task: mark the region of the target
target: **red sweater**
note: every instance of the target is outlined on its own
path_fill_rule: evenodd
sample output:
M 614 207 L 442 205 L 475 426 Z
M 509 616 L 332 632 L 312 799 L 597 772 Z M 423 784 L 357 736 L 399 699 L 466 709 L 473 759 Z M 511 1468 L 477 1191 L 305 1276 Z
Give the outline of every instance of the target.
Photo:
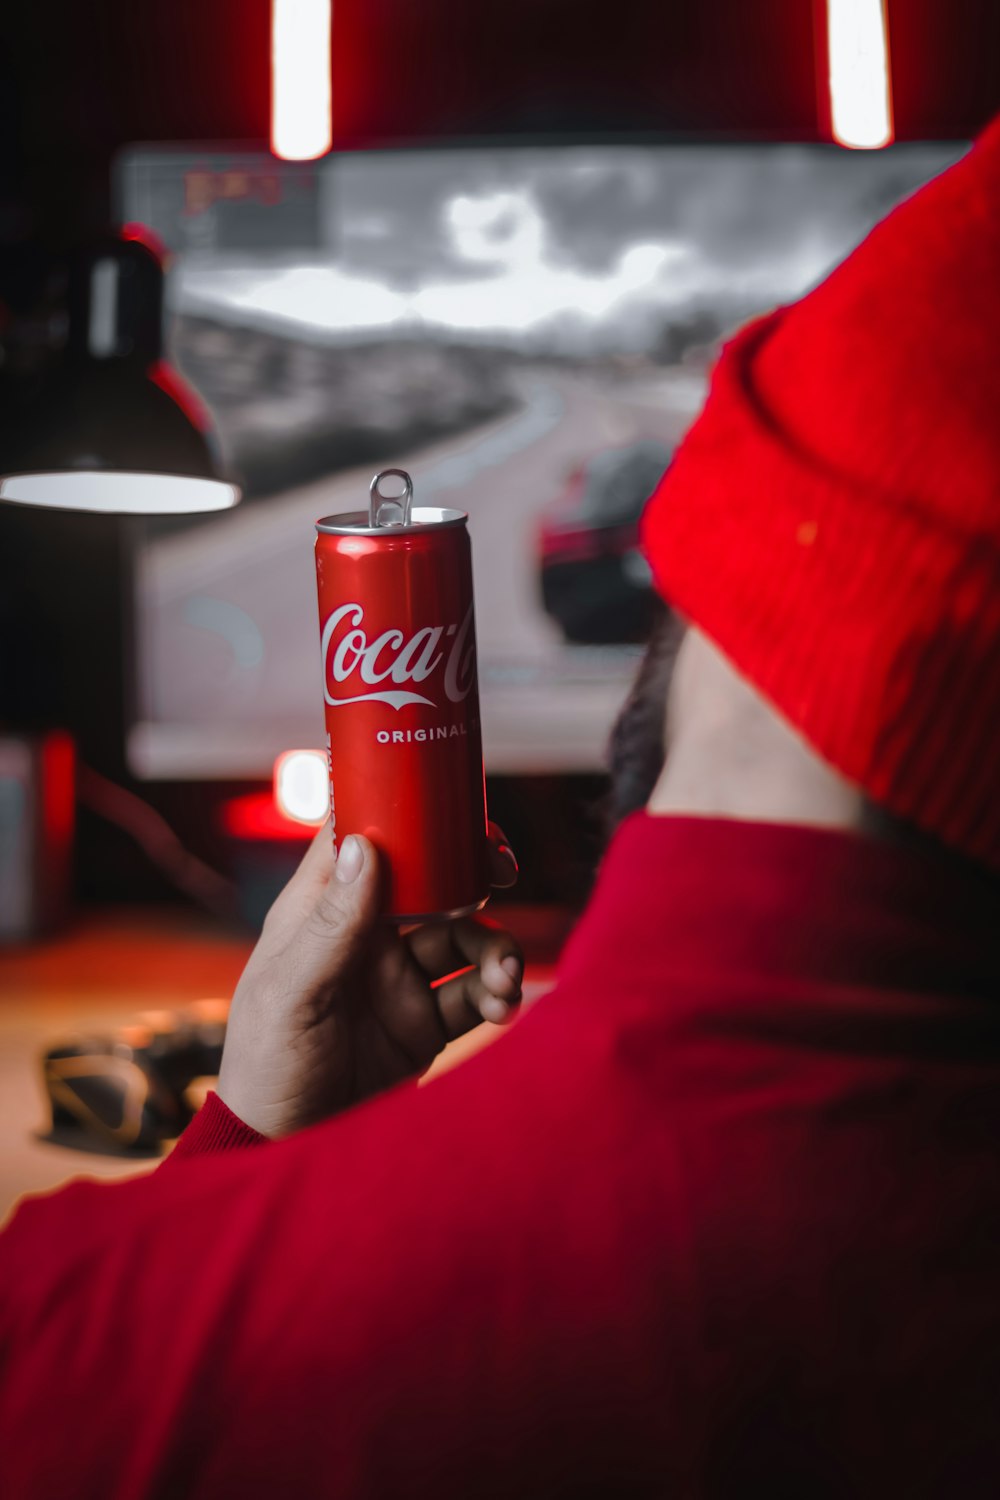
M 995 1496 L 1000 1490 L 1000 998 L 995 894 L 983 883 L 930 866 L 922 857 L 832 832 L 638 815 L 618 835 L 552 992 L 494 1046 L 424 1090 L 409 1087 L 287 1141 L 260 1144 L 216 1102 L 205 1109 L 176 1155 L 151 1177 L 109 1186 L 82 1182 L 22 1208 L 0 1241 L 0 1490 L 5 1500 L 264 1497 L 717 1496 Z

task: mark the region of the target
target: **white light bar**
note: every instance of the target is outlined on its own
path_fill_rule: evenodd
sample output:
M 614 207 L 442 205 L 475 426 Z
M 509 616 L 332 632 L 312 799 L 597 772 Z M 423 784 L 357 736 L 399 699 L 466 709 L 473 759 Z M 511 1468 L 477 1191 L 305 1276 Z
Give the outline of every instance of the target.
M 325 754 L 317 750 L 289 750 L 279 756 L 274 767 L 274 797 L 277 808 L 286 817 L 300 823 L 320 826 L 329 814 L 330 799 L 328 767 Z
M 332 143 L 332 13 L 331 0 L 272 0 L 272 41 L 271 150 L 279 158 L 294 161 L 315 159 L 329 151 Z
M 883 0 L 827 0 L 828 44 L 832 134 L 837 143 L 850 148 L 875 149 L 889 145 L 893 138 L 891 91 L 887 22 Z
M 145 472 L 68 470 L 47 472 L 15 474 L 0 479 L 0 501 L 66 510 L 145 515 L 197 513 L 224 510 L 238 504 L 241 492 L 237 486 L 221 481 L 169 474 Z

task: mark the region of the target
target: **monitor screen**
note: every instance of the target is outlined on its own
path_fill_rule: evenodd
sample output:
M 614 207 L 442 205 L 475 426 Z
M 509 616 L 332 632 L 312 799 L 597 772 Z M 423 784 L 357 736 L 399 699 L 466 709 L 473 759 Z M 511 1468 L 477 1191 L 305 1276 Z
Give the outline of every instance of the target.
M 750 316 L 796 297 L 823 276 L 895 202 L 953 161 L 965 147 L 952 141 L 857 153 L 816 145 L 548 145 L 355 152 L 295 166 L 246 150 L 132 148 L 120 162 L 120 213 L 152 227 L 170 250 L 169 295 L 171 356 L 211 409 L 227 467 L 245 483 L 245 503 L 220 518 L 142 522 L 136 557 L 135 712 L 128 753 L 135 773 L 152 777 L 265 777 L 280 751 L 325 743 L 312 546 L 318 517 L 365 507 L 372 473 L 390 465 L 412 474 L 416 502 L 467 510 L 472 540 L 486 769 L 501 773 L 596 770 L 652 614 L 649 572 L 636 544 L 639 511 L 704 399 L 708 367 L 726 335 Z

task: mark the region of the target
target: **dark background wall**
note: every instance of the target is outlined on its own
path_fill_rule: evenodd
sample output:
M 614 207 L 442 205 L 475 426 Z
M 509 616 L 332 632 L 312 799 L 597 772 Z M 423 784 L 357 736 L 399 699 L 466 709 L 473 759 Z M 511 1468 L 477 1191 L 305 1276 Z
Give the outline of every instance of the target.
M 495 135 L 603 137 L 636 131 L 705 139 L 815 139 L 827 136 L 822 0 L 461 0 L 334 0 L 334 133 L 338 147 Z M 6 328 L 38 303 L 46 270 L 64 247 L 108 221 L 110 161 L 121 145 L 140 140 L 266 140 L 269 126 L 269 0 L 14 0 L 0 9 L 0 357 Z M 123 755 L 125 655 L 128 649 L 128 537 L 114 522 L 0 513 L 0 723 L 62 721 L 75 732 L 84 756 L 102 772 L 127 781 Z M 888 0 L 896 131 L 900 139 L 969 137 L 1000 107 L 1000 5 L 997 0 Z M 96 897 L 152 889 L 125 843 L 83 820 L 79 886 Z M 541 805 L 562 808 L 547 844 L 566 846 L 569 868 L 550 864 L 540 895 L 566 881 L 588 853 L 571 850 L 579 805 L 571 791 L 497 786 L 494 799 L 516 825 L 519 807 L 534 807 L 524 826 L 534 827 Z M 143 788 L 205 854 L 221 856 L 208 837 L 203 788 Z M 16 421 L 17 393 L 32 375 L 31 339 L 0 365 L 0 447 L 5 422 Z M 589 784 L 579 793 L 588 806 L 596 788 Z
M 667 131 L 698 135 L 815 138 L 827 126 L 816 72 L 823 73 L 821 0 L 490 0 L 334 0 L 334 102 L 336 143 L 343 147 L 446 135 L 522 132 Z M 57 236 L 74 220 L 91 220 L 104 202 L 107 162 L 117 146 L 135 140 L 266 138 L 268 126 L 270 0 L 39 0 L 4 6 L 0 21 L 0 135 L 5 147 L 4 196 L 16 181 Z M 974 132 L 1000 104 L 1000 9 L 995 0 L 888 0 L 897 128 L 900 138 L 965 136 Z

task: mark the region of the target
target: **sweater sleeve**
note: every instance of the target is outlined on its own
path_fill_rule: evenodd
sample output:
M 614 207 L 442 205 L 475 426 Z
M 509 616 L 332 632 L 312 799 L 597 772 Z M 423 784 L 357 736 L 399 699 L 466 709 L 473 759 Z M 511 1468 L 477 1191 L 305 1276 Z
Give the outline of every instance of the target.
M 246 1124 L 234 1114 L 215 1092 L 210 1092 L 203 1106 L 185 1130 L 164 1164 L 186 1157 L 231 1151 L 268 1143 L 268 1138 Z

